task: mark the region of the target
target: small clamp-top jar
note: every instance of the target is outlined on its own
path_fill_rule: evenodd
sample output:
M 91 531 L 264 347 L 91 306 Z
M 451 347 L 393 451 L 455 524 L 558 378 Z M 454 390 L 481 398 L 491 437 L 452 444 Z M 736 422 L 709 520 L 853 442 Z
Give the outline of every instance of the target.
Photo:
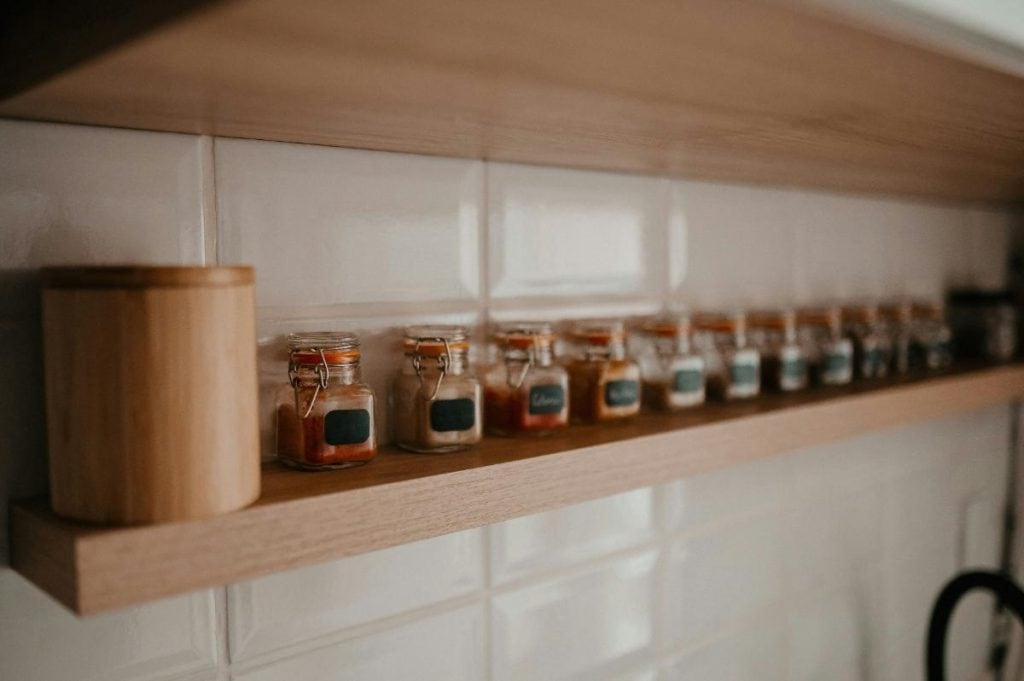
M 759 351 L 747 343 L 746 318 L 743 313 L 701 313 L 695 317 L 694 323 L 698 341 L 706 362 L 708 398 L 719 400 L 734 400 L 751 398 L 760 394 L 760 381 L 761 359 Z
M 640 370 L 638 364 L 626 354 L 624 325 L 620 322 L 589 321 L 576 323 L 572 331 L 572 339 L 578 347 L 577 355 L 568 364 L 570 387 L 570 413 L 573 421 L 584 423 L 602 422 L 631 417 L 640 411 Z
M 804 389 L 808 384 L 808 369 L 804 349 L 798 341 L 795 311 L 788 309 L 762 310 L 748 313 L 747 320 L 752 343 L 761 351 L 761 367 L 762 385 L 765 390 L 776 392 L 788 392 Z
M 853 374 L 853 342 L 842 334 L 841 309 L 834 306 L 820 306 L 800 309 L 797 314 L 798 335 L 805 351 L 808 363 L 810 383 L 814 385 L 845 385 L 851 382 Z
M 869 303 L 861 303 L 842 307 L 842 317 L 845 334 L 853 341 L 854 359 L 854 372 L 856 377 L 864 379 L 886 377 L 889 373 L 891 350 L 891 341 L 885 327 L 881 322 L 877 306 Z
M 643 401 L 649 408 L 657 410 L 677 410 L 702 404 L 705 400 L 705 374 L 703 357 L 694 351 L 691 341 L 691 327 L 689 318 L 665 316 L 650 320 L 641 326 L 641 330 L 651 338 L 653 348 L 641 357 L 643 380 Z
M 283 391 L 277 407 L 277 455 L 282 462 L 290 466 L 306 469 L 334 469 L 361 464 L 376 456 L 376 440 L 374 426 L 374 398 L 372 389 L 360 381 L 360 352 L 358 338 L 348 333 L 319 332 L 289 335 L 289 389 Z
M 468 360 L 469 343 L 466 328 L 457 326 L 407 327 L 403 344 L 404 359 L 394 385 L 393 395 L 394 405 L 393 413 L 396 445 L 415 452 L 434 453 L 456 451 L 478 443 L 482 437 L 481 386 L 470 371 Z
M 910 300 L 898 299 L 885 302 L 879 306 L 879 314 L 890 343 L 890 368 L 893 373 L 898 374 L 906 373 L 910 368 L 910 352 L 913 330 L 912 304 Z
M 555 337 L 551 324 L 542 322 L 507 324 L 500 326 L 495 334 L 494 339 L 501 356 L 484 376 L 485 425 L 488 431 L 498 435 L 541 435 L 566 427 L 569 421 L 568 375 L 565 369 L 554 362 L 554 347 Z
M 912 304 L 912 333 L 910 349 L 910 364 L 913 369 L 936 370 L 946 368 L 952 365 L 952 332 L 945 319 L 944 305 L 938 301 L 918 301 Z

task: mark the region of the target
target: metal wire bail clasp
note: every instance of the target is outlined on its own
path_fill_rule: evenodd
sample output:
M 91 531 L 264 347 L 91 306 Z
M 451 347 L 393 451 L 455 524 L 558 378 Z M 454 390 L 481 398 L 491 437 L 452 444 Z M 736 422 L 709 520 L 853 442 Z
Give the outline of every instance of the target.
M 326 389 L 330 375 L 330 368 L 322 349 L 317 349 L 321 362 L 316 365 L 316 371 L 318 378 L 318 382 L 308 407 L 302 415 L 302 419 L 308 418 L 316 402 L 318 396 L 321 389 Z M 289 367 L 288 372 L 289 380 L 294 392 L 295 407 L 297 415 L 301 410 L 299 393 L 299 386 L 301 379 L 298 370 L 299 363 L 292 359 L 289 362 Z
M 539 343 L 539 336 L 533 335 L 532 341 L 531 345 L 527 348 L 527 358 L 522 367 L 517 380 L 513 380 L 511 371 L 508 372 L 506 381 L 508 386 L 513 390 L 517 390 L 522 386 L 529 371 L 535 363 L 535 358 Z
M 420 382 L 421 392 L 423 389 L 423 375 L 422 356 L 420 353 L 420 346 L 424 341 L 444 344 L 444 354 L 437 357 L 438 373 L 438 377 L 434 385 L 431 393 L 427 400 L 428 402 L 432 402 L 436 399 L 442 383 L 448 370 L 452 363 L 451 351 L 448 339 L 444 337 L 435 337 L 431 338 L 418 338 L 413 351 L 412 363 Z

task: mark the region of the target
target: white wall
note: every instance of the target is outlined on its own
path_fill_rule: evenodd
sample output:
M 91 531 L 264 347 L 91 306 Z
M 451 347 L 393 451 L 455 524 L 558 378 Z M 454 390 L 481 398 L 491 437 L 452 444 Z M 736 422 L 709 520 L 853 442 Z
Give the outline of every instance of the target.
M 9 569 L 0 568 L 0 679 L 194 679 L 546 679 L 920 679 L 921 636 L 929 602 L 942 581 L 963 565 L 993 564 L 998 546 L 998 512 L 1004 496 L 1009 410 L 1004 406 L 968 416 L 885 432 L 527 518 L 78 621 Z M 288 330 L 350 327 L 363 333 L 368 377 L 382 392 L 394 363 L 393 326 L 428 317 L 474 322 L 485 316 L 559 316 L 650 311 L 671 300 L 703 304 L 764 303 L 836 295 L 937 294 L 950 283 L 1001 283 L 1010 221 L 1002 212 L 954 205 L 906 202 L 306 146 L 3 121 L 0 130 L 0 383 L 0 501 L 45 490 L 37 304 L 32 267 L 75 262 L 246 262 L 256 265 L 264 397 L 283 380 L 280 335 Z M 987 620 L 983 602 L 959 615 L 956 662 L 962 677 L 981 668 Z

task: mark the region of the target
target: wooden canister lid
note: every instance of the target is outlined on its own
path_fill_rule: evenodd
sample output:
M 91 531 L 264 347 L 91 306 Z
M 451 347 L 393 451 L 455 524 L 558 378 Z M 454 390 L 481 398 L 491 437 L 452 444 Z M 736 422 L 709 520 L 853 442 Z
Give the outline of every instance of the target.
M 254 279 L 253 267 L 245 266 L 217 266 L 213 267 L 195 266 L 73 266 L 69 267 L 42 267 L 42 287 L 49 289 L 142 288 L 167 287 L 218 287 L 252 285 Z

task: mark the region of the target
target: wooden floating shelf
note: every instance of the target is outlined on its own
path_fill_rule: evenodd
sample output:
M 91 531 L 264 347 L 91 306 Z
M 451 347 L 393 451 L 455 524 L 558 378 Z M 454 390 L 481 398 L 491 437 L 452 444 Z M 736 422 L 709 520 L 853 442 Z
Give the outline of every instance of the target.
M 821 389 L 787 396 L 771 395 L 748 403 L 710 405 L 676 415 L 644 414 L 628 423 L 574 428 L 554 437 L 533 440 L 487 439 L 474 450 L 446 455 L 413 455 L 389 449 L 363 468 L 322 473 L 303 473 L 268 464 L 263 473 L 263 496 L 250 508 L 207 520 L 128 528 L 96 528 L 55 518 L 44 499 L 15 503 L 11 512 L 13 568 L 77 613 L 88 614 L 375 550 L 523 516 L 893 426 L 962 413 L 1024 397 L 1024 364 L 995 367 L 955 370 L 937 376 L 896 378 L 841 388 Z
M 0 116 L 464 157 L 850 191 L 1003 201 L 1024 200 L 1024 78 L 969 62 L 803 0 L 678 0 L 674 2 L 624 2 L 620 0 L 438 0 L 416 4 L 401 0 L 310 0 L 299 7 L 285 0 L 163 0 L 146 11 L 122 0 L 118 20 L 75 20 L 81 3 L 20 3 L 0 35 L 5 75 L 0 81 Z

